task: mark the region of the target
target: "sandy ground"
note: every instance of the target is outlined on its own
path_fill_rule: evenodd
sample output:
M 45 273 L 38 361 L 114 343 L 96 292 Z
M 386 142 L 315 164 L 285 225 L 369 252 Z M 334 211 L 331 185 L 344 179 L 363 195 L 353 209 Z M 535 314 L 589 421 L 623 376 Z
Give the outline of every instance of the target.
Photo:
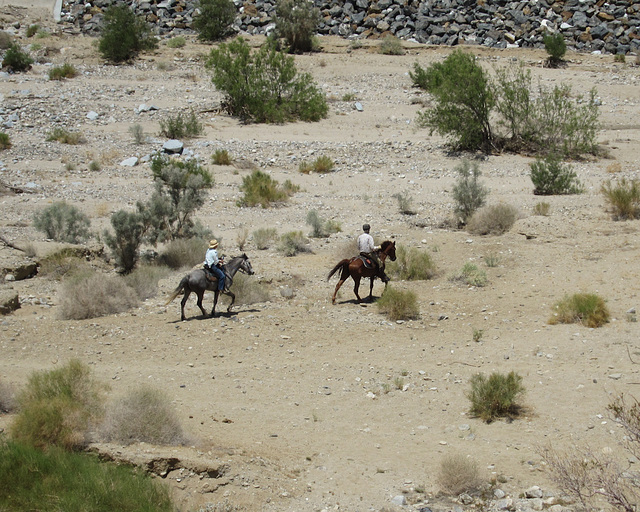
M 602 100 L 600 141 L 611 157 L 572 163 L 587 191 L 579 196 L 535 197 L 528 174 L 531 157 L 495 154 L 480 162 L 490 202 L 517 205 L 523 216 L 508 234 L 487 238 L 439 228 L 452 209 L 450 192 L 460 158 L 446 155 L 442 139 L 414 126 L 422 95 L 411 88 L 408 72 L 416 60 L 424 65 L 447 56 L 447 48 L 410 47 L 404 57 L 381 56 L 366 47 L 349 52 L 347 41 L 325 39 L 323 53 L 295 57 L 300 70 L 309 71 L 331 99 L 329 118 L 314 124 L 244 125 L 214 110 L 220 98 L 202 64 L 209 47 L 192 42 L 182 50 L 161 49 L 129 66 L 103 66 L 88 39 L 51 36 L 41 42 L 51 49 L 47 62 L 72 62 L 82 74 L 64 83 L 47 81 L 48 63 L 37 64 L 29 73 L 1 77 L 3 115 L 32 104 L 34 116 L 8 131 L 14 146 L 1 154 L 3 182 L 16 186 L 36 183 L 36 193 L 0 197 L 0 233 L 17 244 L 33 243 L 42 255 L 51 247 L 30 224 L 34 211 L 65 197 L 90 215 L 95 232 L 108 227 L 110 213 L 152 193 L 149 166 L 120 167 L 118 161 L 157 150 L 164 140 L 157 136 L 160 116 L 194 107 L 207 127 L 204 135 L 185 144 L 207 160 L 217 147 L 256 164 L 281 182 L 289 178 L 302 188 L 285 207 L 268 209 L 236 207 L 241 179 L 251 171 L 211 166 L 217 183 L 198 217 L 222 239 L 224 253 L 236 255 L 238 233 L 264 227 L 309 231 L 304 219 L 310 209 L 342 223 L 343 231 L 326 239 L 311 239 L 312 252 L 285 259 L 273 249 L 258 251 L 250 238 L 245 248 L 260 282 L 269 288 L 269 302 L 242 306 L 229 316 L 201 318 L 192 298 L 187 306 L 187 322 L 179 322 L 179 302 L 164 303 L 184 272 L 161 281 L 159 296 L 126 313 L 83 321 L 59 320 L 59 283 L 41 278 L 7 284 L 19 292 L 23 307 L 0 320 L 0 379 L 19 388 L 33 370 L 49 369 L 74 357 L 86 361 L 116 397 L 145 382 L 163 389 L 173 402 L 194 446 L 164 449 L 139 444 L 127 450 L 140 454 L 166 453 L 226 468 L 218 478 L 203 479 L 190 470 L 170 472 L 164 481 L 169 482 L 183 511 L 225 500 L 252 511 L 393 510 L 390 498 L 405 493 L 412 502 L 435 501 L 438 468 L 444 456 L 458 452 L 475 458 L 487 480 L 502 475 L 504 490 L 514 496 L 534 484 L 555 492 L 535 447 L 548 444 L 561 448 L 580 442 L 619 453 L 620 429 L 607 416 L 606 405 L 620 393 L 637 393 L 640 376 L 639 326 L 627 312 L 639 306 L 639 221 L 612 222 L 599 188 L 609 178 L 638 178 L 640 125 L 639 68 L 614 63 L 612 56 L 570 54 L 568 67 L 556 71 L 541 68 L 541 52 L 472 50 L 488 68 L 520 57 L 544 86 L 567 81 L 578 94 L 596 87 Z M 393 282 L 391 286 L 417 293 L 421 318 L 401 323 L 389 322 L 373 304 L 356 304 L 348 281 L 334 306 L 329 302 L 336 282 L 324 278 L 367 221 L 378 241 L 387 239 L 431 253 L 439 274 L 430 281 Z M 467 383 L 473 374 L 513 371 L 524 377 L 526 413 L 516 421 L 487 424 L 468 416 Z M 613 318 L 604 328 L 548 324 L 553 304 L 565 295 L 582 291 L 605 297 Z M 86 135 L 87 144 L 71 147 L 43 141 L 52 123 L 61 120 Z M 488 285 L 471 289 L 448 278 L 470 260 L 487 272 Z M 337 170 L 327 176 L 298 173 L 298 161 L 324 154 L 334 158 Z M 128 127 L 140 122 L 153 140 L 141 147 L 133 144 Z M 418 215 L 401 215 L 393 194 L 410 194 Z M 548 217 L 533 216 L 533 207 L 542 199 L 552 206 Z M 157 114 L 138 115 L 135 108 L 144 103 L 160 107 Z M 340 99 L 352 92 L 364 111 Z M 88 162 L 97 158 L 103 163 L 100 171 L 88 171 Z M 288 300 L 279 293 L 282 287 L 292 287 L 296 295 Z M 91 109 L 101 115 L 97 122 L 85 118 Z M 483 331 L 479 342 L 472 341 L 474 329 Z M 378 297 L 384 288 L 377 282 L 373 294 Z M 111 447 L 112 454 L 128 452 L 122 447 Z M 0 426 L 7 426 L 11 416 L 2 416 Z M 487 268 L 487 256 L 499 263 Z

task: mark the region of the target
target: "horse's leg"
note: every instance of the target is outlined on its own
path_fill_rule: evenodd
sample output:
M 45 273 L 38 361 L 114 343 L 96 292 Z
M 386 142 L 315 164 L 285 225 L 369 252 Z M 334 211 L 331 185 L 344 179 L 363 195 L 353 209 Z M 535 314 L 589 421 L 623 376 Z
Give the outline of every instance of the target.
M 185 321 L 186 319 L 184 311 L 185 305 L 191 293 L 191 291 L 189 288 L 185 288 L 183 297 L 181 301 L 181 321 Z
M 213 306 L 211 314 L 212 317 L 215 317 L 215 311 L 220 291 L 216 288 L 214 298 Z
M 373 276 L 371 277 L 370 278 L 370 287 L 369 300 L 370 302 L 373 300 L 373 296 L 372 291 L 373 293 L 374 280 L 374 276 Z
M 204 317 L 205 316 L 206 318 L 207 314 L 202 303 L 204 295 L 204 290 L 198 292 L 197 293 L 196 291 L 198 299 L 197 301 L 197 305 L 200 309 Z
M 354 292 L 357 298 L 359 304 L 362 300 L 360 296 L 359 296 L 360 276 L 353 276 L 354 282 Z
M 235 301 L 235 294 L 234 294 L 230 291 L 229 290 L 226 294 L 231 297 L 231 302 L 228 307 L 227 309 L 227 313 L 231 313 L 231 309 Z
M 340 278 L 336 286 L 332 299 L 332 304 L 336 305 L 335 304 L 335 302 L 338 291 L 343 284 L 348 278 L 350 274 L 349 273 L 348 265 L 344 265 L 341 272 Z

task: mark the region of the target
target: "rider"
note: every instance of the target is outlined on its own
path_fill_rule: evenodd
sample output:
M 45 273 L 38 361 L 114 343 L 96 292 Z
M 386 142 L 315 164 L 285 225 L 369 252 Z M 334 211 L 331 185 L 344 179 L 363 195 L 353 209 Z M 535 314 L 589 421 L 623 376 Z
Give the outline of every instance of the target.
M 364 224 L 362 228 L 364 232 L 357 238 L 358 250 L 360 255 L 371 259 L 376 265 L 378 270 L 377 274 L 385 284 L 390 280 L 384 271 L 384 263 L 380 260 L 376 251 L 377 247 L 375 246 L 373 237 L 369 234 L 370 230 L 370 224 Z
M 205 272 L 212 274 L 218 279 L 218 290 L 223 292 L 225 283 L 225 275 L 221 267 L 223 263 L 222 259 L 218 255 L 217 251 L 218 243 L 217 239 L 212 239 L 209 244 L 209 248 L 206 252 L 204 264 Z

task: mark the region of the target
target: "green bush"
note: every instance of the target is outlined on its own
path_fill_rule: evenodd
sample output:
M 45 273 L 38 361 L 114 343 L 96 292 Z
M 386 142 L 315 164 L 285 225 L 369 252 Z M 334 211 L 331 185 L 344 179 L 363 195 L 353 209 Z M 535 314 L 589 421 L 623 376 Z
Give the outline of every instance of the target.
M 414 215 L 417 213 L 413 207 L 413 197 L 406 191 L 397 193 L 392 196 L 397 200 L 400 213 L 404 215 Z
M 12 147 L 12 142 L 11 144 L 10 138 L 8 134 L 4 132 L 0 132 L 0 150 L 4 150 L 9 149 Z
M 416 63 L 411 77 L 414 83 L 420 82 L 435 99 L 435 108 L 419 112 L 417 124 L 428 127 L 441 135 L 450 137 L 451 144 L 457 149 L 468 150 L 482 149 L 486 151 L 491 150 L 493 135 L 489 117 L 495 102 L 495 98 L 489 78 L 472 54 L 457 50 L 452 53 L 441 63 L 433 63 L 425 71 Z
M 328 108 L 325 96 L 317 87 L 308 73 L 298 74 L 293 57 L 278 51 L 274 44 L 268 43 L 252 54 L 250 47 L 244 39 L 238 38 L 228 43 L 223 43 L 216 49 L 212 50 L 207 65 L 213 72 L 213 82 L 217 89 L 224 94 L 223 106 L 230 115 L 239 117 L 243 122 L 256 122 L 279 123 L 295 120 L 310 121 L 317 121 L 327 116 Z
M 130 466 L 103 462 L 94 455 L 66 452 L 60 449 L 51 448 L 45 451 L 26 445 L 9 441 L 0 443 L 0 510 L 10 512 L 25 511 L 108 512 L 173 512 L 175 508 L 170 499 L 168 489 L 141 470 L 134 470 Z
M 160 445 L 180 445 L 186 443 L 186 438 L 179 420 L 175 412 L 170 406 L 170 401 L 163 392 L 146 384 L 132 389 L 124 396 L 116 400 L 107 407 L 105 417 L 99 433 L 101 439 L 107 442 L 114 442 L 126 445 L 142 442 Z
M 198 237 L 175 239 L 170 241 L 159 254 L 158 261 L 160 264 L 165 265 L 172 269 L 176 270 L 184 268 L 190 268 L 204 261 L 204 255 L 207 244 L 206 240 L 217 237 L 210 236 L 205 239 Z M 222 239 L 218 237 L 219 242 Z
M 280 184 L 266 173 L 256 169 L 252 174 L 243 178 L 240 188 L 244 195 L 238 202 L 238 206 L 254 206 L 261 205 L 264 209 L 274 203 L 281 203 L 286 202 L 293 193 L 297 191 L 297 187 L 288 182 L 283 185 Z
M 29 70 L 34 61 L 27 52 L 23 51 L 17 43 L 12 43 L 6 50 L 2 62 L 2 68 L 9 72 L 20 72 Z
M 634 179 L 630 180 L 622 178 L 613 184 L 610 179 L 601 187 L 601 191 L 604 196 L 606 204 L 608 204 L 614 220 L 623 220 L 640 218 L 640 182 Z
M 188 138 L 195 137 L 202 134 L 204 131 L 204 127 L 202 123 L 200 123 L 195 113 L 191 110 L 189 116 L 183 117 L 182 113 L 179 113 L 175 116 L 171 116 L 164 120 L 160 120 L 160 135 L 164 136 L 171 139 Z
M 391 321 L 417 319 L 419 315 L 419 308 L 416 294 L 411 291 L 403 291 L 395 289 L 394 287 L 388 286 L 385 289 L 381 297 L 376 302 L 377 307 L 379 312 L 386 315 Z
M 62 66 L 56 66 L 50 69 L 48 74 L 49 80 L 61 80 L 64 78 L 73 78 L 77 75 L 77 71 L 73 65 L 65 62 Z
M 55 141 L 63 143 L 63 144 L 76 145 L 83 143 L 86 141 L 84 137 L 81 133 L 77 132 L 71 132 L 64 128 L 60 127 L 56 127 L 49 132 L 46 137 L 46 141 Z
M 392 35 L 387 35 L 382 41 L 379 46 L 379 53 L 386 55 L 392 55 L 396 56 L 406 54 L 402 44 L 402 41 L 396 37 Z
M 40 29 L 40 26 L 36 24 L 31 24 L 27 29 L 25 33 L 26 37 L 28 38 L 32 37 L 37 34 Z
M 273 242 L 278 239 L 278 234 L 276 228 L 259 228 L 253 232 L 253 239 L 257 249 L 262 250 L 268 249 Z
M 471 402 L 470 414 L 483 420 L 488 423 L 499 417 L 507 417 L 512 418 L 518 415 L 523 407 L 518 402 L 525 391 L 522 381 L 522 377 L 511 370 L 510 374 L 493 373 L 488 377 L 479 373 L 472 376 L 470 380 L 470 390 L 465 394 Z
M 459 218 L 461 224 L 466 224 L 475 211 L 482 207 L 485 204 L 489 191 L 479 180 L 481 172 L 476 161 L 472 163 L 467 160 L 463 160 L 454 170 L 458 173 L 458 178 L 452 189 L 452 196 L 455 203 L 454 209 L 455 213 Z
M 186 45 L 186 41 L 185 37 L 181 36 L 175 36 L 177 37 L 173 37 L 167 41 L 167 47 L 174 49 L 181 48 L 182 48 Z
M 293 231 L 281 235 L 277 250 L 287 257 L 291 257 L 301 252 L 307 252 L 310 250 L 308 246 L 308 241 L 301 231 Z
M 47 238 L 60 242 L 73 243 L 79 243 L 87 240 L 90 234 L 89 232 L 90 222 L 89 218 L 76 207 L 63 201 L 59 201 L 37 212 L 34 216 L 34 227 L 45 234 Z
M 60 310 L 61 318 L 67 320 L 80 320 L 100 317 L 124 312 L 138 305 L 139 301 L 135 290 L 128 286 L 122 277 L 106 276 L 93 272 L 76 274 L 65 280 L 61 291 Z
M 307 0 L 278 0 L 276 4 L 276 27 L 275 32 L 277 37 L 283 38 L 287 43 L 290 52 L 295 53 L 308 52 L 313 50 L 314 44 L 314 37 L 320 18 L 320 13 L 319 9 L 315 7 L 313 1 Z
M 98 49 L 103 58 L 110 62 L 117 63 L 133 60 L 141 51 L 156 49 L 158 40 L 151 34 L 151 27 L 145 20 L 137 16 L 131 8 L 124 3 L 118 3 L 108 7 L 104 12 L 104 23 L 98 45 Z
M 341 231 L 341 226 L 339 222 L 330 219 L 328 220 L 322 219 L 319 215 L 316 210 L 310 210 L 307 215 L 306 222 L 312 227 L 312 231 L 309 236 L 316 238 L 324 238 L 334 233 L 337 233 Z
M 535 162 L 530 163 L 530 174 L 531 180 L 534 186 L 534 194 L 539 195 L 555 195 L 578 194 L 583 193 L 583 188 L 571 166 L 563 164 L 560 157 L 554 154 L 549 154 L 543 159 L 538 158 Z
M 454 453 L 445 456 L 441 461 L 437 480 L 443 491 L 453 496 L 458 496 L 463 493 L 470 493 L 478 490 L 482 483 L 477 462 L 475 460 L 458 453 Z
M 144 215 L 138 212 L 128 212 L 124 210 L 119 210 L 111 215 L 110 220 L 114 233 L 104 230 L 103 235 L 106 244 L 114 254 L 116 264 L 121 268 L 123 273 L 129 273 L 134 269 L 139 258 L 139 248 L 147 231 L 148 227 L 144 219 Z
M 146 234 L 149 241 L 153 244 L 178 238 L 189 238 L 198 235 L 198 225 L 192 220 L 196 210 L 204 204 L 207 196 L 207 190 L 213 186 L 214 180 L 210 173 L 194 159 L 183 161 L 162 156 L 156 156 L 152 161 L 151 166 L 155 183 L 155 189 L 150 200 L 146 203 L 138 202 L 138 211 L 142 214 L 149 229 Z
M 499 204 L 486 206 L 475 212 L 469 220 L 466 227 L 469 233 L 480 235 L 489 235 L 487 234 L 500 235 L 509 231 L 519 217 L 519 210 L 514 206 L 500 202 Z
M 548 323 L 553 325 L 561 323 L 567 324 L 572 323 L 579 323 L 591 328 L 597 328 L 609 322 L 610 314 L 608 309 L 604 300 L 596 294 L 582 293 L 577 293 L 570 296 L 568 295 L 556 303 L 553 307 L 554 312 Z
M 463 265 L 461 270 L 451 276 L 450 280 L 455 281 L 459 281 L 467 285 L 477 287 L 482 287 L 486 285 L 488 280 L 486 274 L 486 272 L 480 269 L 473 263 L 468 262 Z
M 566 52 L 566 45 L 564 37 L 561 33 L 558 32 L 554 34 L 545 33 L 543 36 L 543 41 L 545 49 L 549 56 L 547 60 L 548 67 L 558 67 L 563 62 L 563 58 Z
M 425 280 L 432 279 L 436 274 L 436 266 L 430 254 L 424 251 L 421 251 L 415 248 L 408 248 L 399 244 L 396 249 L 396 262 L 388 261 L 386 265 L 387 273 L 403 280 Z
M 100 417 L 103 407 L 102 387 L 93 379 L 89 366 L 73 358 L 66 364 L 54 370 L 34 372 L 30 375 L 25 389 L 18 395 L 18 405 L 19 411 L 10 429 L 12 440 L 40 448 L 55 446 L 67 449 L 76 449 L 85 445 L 90 426 Z
M 231 0 L 199 0 L 198 6 L 200 13 L 194 17 L 192 26 L 198 34 L 198 38 L 203 41 L 218 41 L 223 39 L 232 33 L 232 25 L 235 19 L 237 13 L 236 8 Z
M 215 165 L 222 165 L 227 166 L 231 165 L 233 160 L 227 150 L 221 149 L 217 149 L 212 156 L 212 163 Z
M 540 134 L 536 133 L 535 115 L 536 115 L 535 101 L 532 95 L 532 82 L 531 73 L 521 61 L 516 64 L 496 69 L 495 91 L 496 99 L 496 110 L 499 115 L 497 124 L 505 129 L 508 140 L 504 142 L 506 149 L 530 151 L 536 151 L 536 141 Z
M 324 174 L 328 173 L 334 170 L 334 162 L 330 157 L 322 155 L 318 157 L 312 162 L 307 161 L 305 160 L 300 163 L 298 169 L 300 173 L 307 174 L 312 173 Z

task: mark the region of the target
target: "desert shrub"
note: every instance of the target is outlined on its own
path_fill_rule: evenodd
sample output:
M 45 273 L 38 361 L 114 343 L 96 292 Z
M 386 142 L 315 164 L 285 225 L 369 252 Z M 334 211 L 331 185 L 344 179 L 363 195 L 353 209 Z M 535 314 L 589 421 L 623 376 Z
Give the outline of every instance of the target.
M 436 273 L 436 265 L 429 253 L 415 248 L 408 248 L 401 245 L 396 248 L 396 262 L 388 261 L 386 265 L 387 272 L 403 280 L 425 280 L 432 279 Z
M 253 232 L 253 240 L 258 250 L 263 250 L 268 249 L 273 242 L 278 239 L 278 234 L 276 228 L 259 228 Z
M 0 132 L 0 150 L 4 150 L 9 149 L 12 147 L 12 142 L 11 144 L 10 138 L 8 134 L 4 132 Z
M 62 66 L 56 66 L 50 69 L 48 74 L 49 80 L 61 80 L 64 78 L 73 78 L 77 75 L 77 71 L 73 65 L 65 62 Z
M 206 65 L 213 70 L 213 82 L 217 89 L 224 94 L 223 106 L 230 115 L 235 116 L 246 122 L 256 122 L 279 123 L 298 119 L 304 121 L 317 121 L 327 116 L 328 108 L 325 96 L 315 84 L 309 73 L 298 74 L 294 59 L 280 51 L 271 43 L 264 44 L 257 52 L 252 53 L 249 44 L 240 37 L 228 43 L 223 43 L 216 49 L 212 50 Z
M 45 141 L 55 141 L 71 145 L 77 145 L 85 142 L 85 139 L 82 133 L 78 132 L 73 132 L 61 127 L 57 127 L 48 132 Z
M 117 63 L 132 60 L 142 51 L 156 49 L 158 40 L 152 35 L 150 25 L 142 18 L 137 16 L 131 8 L 125 3 L 118 3 L 110 6 L 104 11 L 104 22 L 98 44 L 98 49 L 103 58 L 110 62 Z
M 485 270 L 479 269 L 474 263 L 466 262 L 461 269 L 461 270 L 451 276 L 450 280 L 455 281 L 459 281 L 470 286 L 481 287 L 485 286 L 488 282 Z
M 106 244 L 112 250 L 117 265 L 121 268 L 123 273 L 129 273 L 134 269 L 139 258 L 139 248 L 147 231 L 147 227 L 143 215 L 137 212 L 128 212 L 124 210 L 120 210 L 112 214 L 110 220 L 113 230 L 113 234 L 106 230 L 102 233 Z
M 212 156 L 212 163 L 215 165 L 221 165 L 228 166 L 232 164 L 232 159 L 228 151 L 223 149 L 217 149 Z
M 169 275 L 169 271 L 166 267 L 155 265 L 146 264 L 140 266 L 124 277 L 125 284 L 134 290 L 138 299 L 143 300 L 156 296 L 158 291 L 158 284 L 159 280 L 165 278 Z
M 237 13 L 236 8 L 231 0 L 199 0 L 198 6 L 200 13 L 194 17 L 192 27 L 198 34 L 198 38 L 203 41 L 218 41 L 223 39 L 232 33 L 232 25 L 235 19 Z
M 134 469 L 128 465 L 103 462 L 93 455 L 67 452 L 61 449 L 51 448 L 45 451 L 13 441 L 0 442 L 0 509 L 7 511 L 63 510 L 67 512 L 78 512 L 90 510 L 94 512 L 109 512 L 117 510 L 123 512 L 173 512 L 175 508 L 170 499 L 168 488 L 153 479 L 142 470 Z
M 294 231 L 283 234 L 280 238 L 277 249 L 285 256 L 290 257 L 302 252 L 309 252 L 308 241 L 301 231 Z
M 387 316 L 391 321 L 404 320 L 408 320 L 418 318 L 419 314 L 419 308 L 416 294 L 411 291 L 406 291 L 398 290 L 388 285 L 381 296 L 376 302 L 377 307 L 379 312 Z
M 243 273 L 238 272 L 233 278 L 233 291 L 236 296 L 236 304 L 244 305 L 259 303 L 263 303 L 269 301 L 270 294 L 266 286 L 258 281 L 253 276 L 249 276 Z M 228 300 L 226 296 L 222 296 L 225 303 Z
M 27 29 L 25 33 L 26 37 L 28 38 L 32 37 L 37 34 L 37 33 L 40 29 L 40 26 L 36 24 L 31 24 Z
M 142 385 L 131 390 L 125 395 L 107 406 L 105 417 L 100 429 L 100 438 L 108 442 L 115 442 L 126 445 L 138 442 L 143 442 L 161 445 L 181 445 L 187 441 L 177 415 L 170 405 L 170 401 L 163 392 L 147 385 Z
M 53 370 L 35 372 L 30 375 L 25 389 L 18 395 L 18 413 L 11 427 L 11 438 L 18 442 L 41 448 L 56 446 L 67 449 L 74 449 L 85 445 L 89 426 L 101 416 L 103 399 L 102 392 L 104 388 L 95 381 L 88 365 L 76 359 L 72 359 L 64 365 Z
M 525 68 L 524 63 L 518 61 L 518 64 L 496 69 L 496 109 L 499 114 L 498 125 L 505 129 L 510 140 L 506 144 L 508 148 L 528 150 L 535 147 L 537 134 L 535 130 L 535 102 L 532 96 L 532 82 L 530 70 Z
M 20 72 L 29 70 L 34 61 L 27 52 L 23 51 L 17 43 L 12 43 L 6 50 L 2 62 L 2 68 L 10 72 Z
M 381 42 L 378 49 L 380 54 L 397 56 L 400 55 L 404 55 L 405 51 L 402 44 L 402 41 L 396 37 L 392 35 L 387 35 Z
M 500 235 L 509 231 L 519 216 L 519 210 L 514 206 L 503 203 L 487 206 L 475 212 L 469 220 L 466 228 L 470 233 L 480 235 L 485 235 L 489 234 Z
M 567 295 L 553 306 L 554 313 L 548 322 L 552 325 L 560 323 L 568 324 L 571 323 L 579 323 L 587 327 L 594 328 L 599 327 L 609 322 L 610 314 L 604 299 L 596 294 L 584 293 L 576 293 L 572 295 Z
M 425 71 L 416 63 L 411 76 L 415 84 L 418 80 L 435 100 L 435 108 L 419 112 L 417 124 L 428 127 L 441 135 L 450 137 L 451 144 L 458 149 L 471 150 L 482 149 L 489 150 L 492 144 L 493 136 L 489 118 L 490 112 L 496 102 L 488 76 L 472 54 L 461 51 L 454 51 L 441 63 L 433 63 Z
M 35 229 L 44 233 L 47 238 L 60 242 L 73 243 L 77 243 L 85 241 L 89 236 L 90 219 L 76 207 L 63 201 L 59 201 L 45 208 L 38 211 L 34 216 L 33 222 Z
M 0 380 L 0 413 L 6 413 L 11 412 L 15 409 L 16 403 L 16 397 L 14 387 L 2 380 Z
M 93 161 L 89 162 L 88 167 L 89 171 L 96 172 L 100 170 L 101 170 L 101 166 L 100 162 L 96 160 L 91 160 Z
M 213 186 L 214 180 L 210 173 L 194 159 L 183 161 L 162 156 L 156 156 L 151 163 L 151 168 L 154 176 L 155 188 L 151 198 L 147 203 L 138 202 L 138 210 L 143 216 L 149 227 L 147 237 L 152 244 L 179 238 L 188 238 L 197 235 L 197 226 L 193 219 L 196 210 L 203 205 L 207 196 L 207 190 Z
M 313 39 L 318 24 L 320 20 L 320 13 L 319 9 L 315 7 L 313 1 L 307 0 L 278 0 L 276 4 L 276 36 L 285 40 L 290 52 L 295 53 L 308 52 L 313 50 L 314 43 Z
M 160 121 L 160 135 L 164 136 L 170 139 L 175 139 L 196 137 L 204 132 L 204 128 L 202 123 L 200 123 L 193 109 L 188 116 L 183 116 L 181 112 L 174 116 L 170 116 L 165 119 Z
M 133 138 L 135 143 L 139 145 L 144 143 L 146 138 L 142 125 L 138 124 L 135 124 L 130 126 L 128 130 L 130 134 L 131 134 Z
M 535 162 L 530 163 L 530 174 L 531 180 L 534 186 L 534 194 L 539 195 L 551 195 L 578 194 L 582 192 L 583 188 L 575 172 L 571 166 L 563 164 L 560 157 L 554 154 L 549 154 L 543 159 L 537 158 Z
M 331 234 L 336 233 L 341 231 L 341 224 L 337 221 L 330 219 L 326 220 L 320 217 L 316 210 L 310 210 L 307 215 L 306 222 L 312 227 L 312 231 L 309 236 L 316 238 L 322 238 L 327 237 Z
M 60 302 L 60 315 L 62 319 L 73 320 L 80 320 L 105 316 L 120 313 L 128 310 L 138 304 L 138 298 L 135 291 L 127 285 L 122 277 L 106 276 L 93 272 L 79 274 L 67 279 L 63 284 Z
M 295 187 L 287 184 L 281 185 L 266 173 L 256 169 L 252 174 L 243 178 L 240 188 L 244 195 L 238 202 L 238 206 L 255 206 L 260 205 L 265 208 L 275 203 L 282 203 L 287 201 L 294 191 Z
M 328 173 L 334 170 L 335 165 L 333 161 L 330 157 L 322 155 L 318 157 L 312 162 L 307 161 L 305 160 L 300 163 L 298 168 L 299 172 L 306 174 L 313 173 L 323 174 Z
M 542 216 L 546 216 L 550 215 L 551 205 L 547 202 L 542 201 L 535 204 L 533 209 L 533 213 L 536 215 Z
M 545 33 L 543 36 L 543 41 L 545 49 L 548 55 L 547 63 L 549 67 L 558 67 L 563 62 L 563 58 L 566 52 L 566 45 L 564 37 L 559 31 L 553 34 Z
M 184 36 L 175 36 L 177 37 L 173 37 L 167 41 L 167 47 L 174 49 L 181 48 L 183 48 L 186 44 L 186 40 Z
M 609 180 L 601 186 L 601 193 L 603 194 L 605 201 L 608 205 L 614 220 L 623 220 L 640 218 L 640 182 L 634 179 L 630 180 L 622 178 L 614 183 Z
M 437 478 L 437 482 L 443 491 L 451 495 L 457 496 L 463 493 L 467 493 L 477 491 L 482 483 L 477 462 L 473 459 L 458 453 L 454 453 L 445 456 L 441 461 Z
M 407 190 L 403 192 L 399 192 L 392 195 L 397 201 L 399 210 L 401 214 L 406 215 L 414 215 L 417 213 L 413 207 L 413 199 Z
M 75 250 L 71 248 L 66 247 L 53 252 L 40 259 L 39 264 L 39 275 L 45 277 L 58 280 L 67 275 L 83 272 L 89 268 L 85 258 Z
M 10 47 L 13 43 L 14 39 L 10 34 L 3 30 L 0 30 L 0 50 L 5 50 Z
M 205 239 L 199 237 L 175 239 L 170 241 L 159 254 L 158 261 L 160 264 L 165 265 L 172 269 L 190 268 L 204 261 L 204 255 L 207 245 L 206 239 L 217 238 L 212 236 Z M 219 242 L 222 239 L 218 238 Z
M 461 223 L 465 224 L 473 214 L 477 210 L 483 206 L 490 191 L 483 185 L 479 181 L 481 174 L 478 164 L 475 162 L 472 163 L 467 160 L 463 160 L 454 170 L 459 174 L 458 178 L 452 189 L 452 194 L 455 204 L 454 211 L 459 218 Z
M 518 401 L 525 391 L 522 381 L 523 377 L 512 371 L 505 375 L 495 371 L 488 377 L 480 373 L 473 375 L 470 380 L 470 388 L 466 394 L 471 403 L 470 412 L 472 416 L 481 418 L 484 422 L 490 422 L 499 417 L 514 417 L 518 415 L 522 407 Z

